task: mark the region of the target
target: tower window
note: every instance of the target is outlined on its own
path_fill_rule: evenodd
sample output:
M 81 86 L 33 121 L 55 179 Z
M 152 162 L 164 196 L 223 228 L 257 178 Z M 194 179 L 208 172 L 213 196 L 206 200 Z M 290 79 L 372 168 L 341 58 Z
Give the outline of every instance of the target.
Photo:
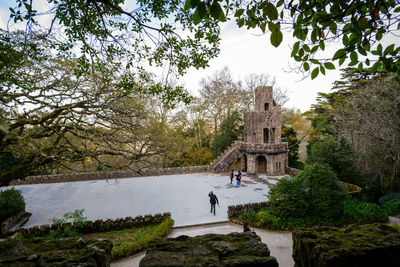
M 264 106 L 264 110 L 269 110 L 269 103 L 265 103 Z

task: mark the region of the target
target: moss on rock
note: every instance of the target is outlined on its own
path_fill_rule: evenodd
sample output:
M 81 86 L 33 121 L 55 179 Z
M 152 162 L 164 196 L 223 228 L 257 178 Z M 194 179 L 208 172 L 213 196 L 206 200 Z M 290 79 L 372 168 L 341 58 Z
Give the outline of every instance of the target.
M 245 266 L 278 266 L 276 259 L 270 256 L 270 252 L 266 244 L 262 243 L 260 238 L 255 233 L 249 232 L 244 233 L 231 233 L 226 235 L 212 234 L 208 234 L 194 237 L 182 236 L 175 238 L 168 238 L 151 243 L 145 257 L 140 261 L 140 267 L 167 266 L 230 266 L 234 267 Z
M 85 240 L 78 238 L 67 238 L 56 240 L 46 240 L 43 238 L 25 238 L 20 235 L 15 236 L 4 241 L 0 242 L 0 266 L 51 266 L 55 265 L 66 266 L 110 266 L 112 243 L 107 240 Z
M 367 224 L 365 225 L 351 225 L 343 228 L 329 227 L 317 227 L 297 230 L 293 232 L 293 257 L 298 267 L 305 266 L 309 267 L 318 266 L 386 266 L 400 266 L 400 234 L 393 228 L 385 224 Z

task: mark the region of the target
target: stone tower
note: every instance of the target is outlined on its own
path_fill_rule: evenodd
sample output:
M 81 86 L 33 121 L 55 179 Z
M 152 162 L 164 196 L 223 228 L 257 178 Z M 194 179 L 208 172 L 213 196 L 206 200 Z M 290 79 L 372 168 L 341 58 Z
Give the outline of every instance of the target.
M 244 113 L 244 142 L 237 141 L 214 161 L 210 166 L 213 171 L 218 172 L 237 169 L 240 169 L 249 173 L 265 173 L 269 175 L 284 175 L 288 164 L 288 143 L 281 141 L 281 106 L 277 105 L 273 97 L 273 87 L 259 87 L 255 89 L 255 111 Z
M 255 111 L 251 112 L 246 112 L 244 115 L 244 146 L 242 150 L 246 161 L 245 168 L 248 173 L 266 173 L 270 175 L 281 175 L 285 174 L 285 169 L 288 165 L 288 143 L 281 143 L 281 106 L 277 105 L 273 97 L 273 87 L 259 87 L 255 89 Z

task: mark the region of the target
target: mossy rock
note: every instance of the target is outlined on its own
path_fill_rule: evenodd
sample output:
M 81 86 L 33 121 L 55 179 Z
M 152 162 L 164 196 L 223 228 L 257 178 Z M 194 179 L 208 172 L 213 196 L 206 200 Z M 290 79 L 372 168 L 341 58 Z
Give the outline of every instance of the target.
M 85 240 L 78 238 L 67 238 L 56 240 L 46 240 L 43 238 L 25 238 L 19 234 L 0 243 L 0 266 L 86 266 L 110 266 L 112 243 L 107 240 Z
M 226 235 L 210 234 L 195 237 L 181 236 L 174 238 L 168 238 L 151 243 L 144 258 L 140 262 L 140 267 L 171 266 L 177 267 L 182 266 L 229 266 L 233 267 L 248 266 L 270 266 L 276 267 L 278 264 L 275 258 L 270 256 L 270 252 L 266 244 L 262 243 L 260 238 L 255 233 L 249 232 L 244 233 L 231 233 Z
M 317 227 L 297 230 L 292 233 L 293 243 L 293 257 L 297 266 L 317 267 L 322 266 L 328 267 L 345 266 L 353 267 L 360 266 L 383 266 L 387 267 L 391 266 L 396 267 L 400 266 L 400 234 L 393 228 L 385 224 L 368 224 L 364 225 L 351 225 L 343 228 L 329 227 Z

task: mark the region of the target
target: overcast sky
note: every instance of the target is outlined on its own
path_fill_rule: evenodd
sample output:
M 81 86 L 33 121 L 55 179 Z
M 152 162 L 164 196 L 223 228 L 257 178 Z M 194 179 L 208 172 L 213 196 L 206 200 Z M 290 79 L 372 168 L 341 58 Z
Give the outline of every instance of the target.
M 220 70 L 226 65 L 232 72 L 234 80 L 243 80 L 244 77 L 252 73 L 264 73 L 276 78 L 276 86 L 287 88 L 290 92 L 289 96 L 289 100 L 285 107 L 300 109 L 302 111 L 308 110 L 315 101 L 318 92 L 329 92 L 334 81 L 340 79 L 339 71 L 335 70 L 328 70 L 324 77 L 321 73 L 314 81 L 309 77 L 304 79 L 301 73 L 290 72 L 290 65 L 294 66 L 295 61 L 290 56 L 291 51 L 290 46 L 295 42 L 290 32 L 284 32 L 284 40 L 278 48 L 273 47 L 270 43 L 268 34 L 261 35 L 261 30 L 254 30 L 250 31 L 244 28 L 238 29 L 234 22 L 222 24 L 222 42 L 220 48 L 220 55 L 209 63 L 210 67 L 202 70 L 190 69 L 184 76 L 179 79 L 179 83 L 184 85 L 192 94 L 196 95 L 200 87 L 199 82 L 201 79 L 212 75 L 215 71 Z M 0 0 L 0 27 L 4 29 L 9 15 L 8 6 L 15 6 L 15 1 L 9 0 Z M 338 49 L 333 43 L 330 51 L 328 45 L 326 51 L 330 54 Z

